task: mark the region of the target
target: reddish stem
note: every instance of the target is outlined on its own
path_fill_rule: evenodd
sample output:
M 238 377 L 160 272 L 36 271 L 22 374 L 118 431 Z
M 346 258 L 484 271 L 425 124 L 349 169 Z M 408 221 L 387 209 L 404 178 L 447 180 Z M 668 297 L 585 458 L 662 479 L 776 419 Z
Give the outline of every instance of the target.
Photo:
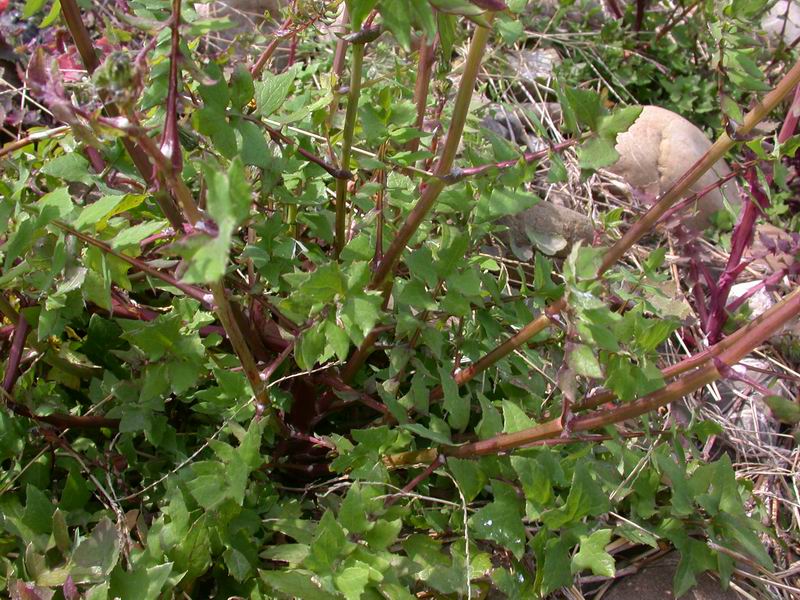
M 20 313 L 18 321 L 14 327 L 14 335 L 8 357 L 2 387 L 5 392 L 10 394 L 19 376 L 19 368 L 27 337 L 30 330 L 30 326 L 24 316 Z
M 797 123 L 800 116 L 800 84 L 795 89 L 795 93 L 778 136 L 777 141 L 781 144 L 785 142 L 794 135 L 797 127 Z

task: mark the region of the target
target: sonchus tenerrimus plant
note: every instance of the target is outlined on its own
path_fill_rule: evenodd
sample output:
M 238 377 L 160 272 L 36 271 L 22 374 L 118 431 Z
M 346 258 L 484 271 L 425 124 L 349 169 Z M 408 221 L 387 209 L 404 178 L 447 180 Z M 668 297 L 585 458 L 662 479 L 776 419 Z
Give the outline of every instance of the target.
M 517 269 L 483 249 L 501 219 L 536 205 L 536 180 L 559 181 L 566 174 L 564 152 L 584 177 L 617 161 L 616 138 L 639 117 L 639 106 L 611 106 L 596 86 L 564 76 L 547 89 L 561 104 L 565 136 L 525 153 L 480 126 L 485 98 L 498 99 L 495 72 L 513 45 L 539 39 L 535 3 L 518 0 L 369 0 L 284 2 L 279 21 L 255 31 L 224 32 L 230 21 L 207 19 L 205 5 L 181 0 L 136 0 L 90 15 L 72 0 L 61 0 L 44 19 L 45 32 L 65 27 L 90 78 L 65 77 L 51 48 L 32 53 L 26 66 L 27 92 L 42 107 L 41 124 L 0 149 L 0 293 L 3 411 L 0 415 L 0 520 L 4 587 L 15 597 L 156 598 L 160 597 L 339 598 L 485 597 L 492 590 L 516 598 L 543 597 L 570 585 L 591 588 L 637 566 L 636 548 L 678 549 L 675 593 L 683 594 L 704 570 L 715 570 L 726 585 L 735 572 L 756 572 L 765 587 L 776 582 L 765 514 L 726 456 L 710 462 L 702 447 L 722 430 L 703 420 L 679 427 L 658 410 L 734 373 L 735 365 L 797 316 L 800 296 L 792 290 L 765 312 L 736 328 L 742 301 L 729 300 L 731 287 L 745 267 L 756 221 L 786 200 L 788 162 L 795 159 L 797 110 L 785 103 L 800 83 L 800 64 L 788 65 L 746 36 L 764 7 L 734 0 L 702 11 L 659 12 L 643 2 L 615 11 L 604 45 L 645 44 L 681 44 L 681 21 L 702 17 L 711 30 L 710 67 L 733 78 L 719 105 L 728 126 L 707 153 L 641 215 L 606 215 L 595 245 L 577 245 L 563 262 L 541 253 Z M 665 341 L 685 323 L 664 296 L 666 247 L 654 249 L 643 263 L 625 260 L 644 235 L 685 209 L 687 190 L 720 159 L 747 146 L 750 159 L 735 166 L 749 195 L 730 240 L 730 258 L 719 280 L 692 281 L 705 341 L 682 360 L 662 361 Z M 787 116 L 777 138 L 764 138 L 756 127 L 768 117 Z M 773 397 L 771 406 L 787 423 L 799 421 L 795 404 Z M 771 288 L 798 271 L 788 262 L 757 285 Z M 690 255 L 692 272 L 705 272 L 698 255 Z

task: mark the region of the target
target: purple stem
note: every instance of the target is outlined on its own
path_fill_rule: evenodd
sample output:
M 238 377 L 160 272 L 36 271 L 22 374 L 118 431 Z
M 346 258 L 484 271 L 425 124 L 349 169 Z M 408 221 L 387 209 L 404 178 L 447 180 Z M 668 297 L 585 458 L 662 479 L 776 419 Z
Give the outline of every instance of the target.
M 3 384 L 3 390 L 10 394 L 19 376 L 19 367 L 26 340 L 30 327 L 24 316 L 20 313 L 18 321 L 14 329 L 14 335 L 8 358 Z
M 606 0 L 605 2 L 607 10 L 609 11 L 614 18 L 618 19 L 622 18 L 624 14 L 617 0 Z
M 173 0 L 171 24 L 171 38 L 170 61 L 166 116 L 160 148 L 162 153 L 170 159 L 174 171 L 179 174 L 182 170 L 182 155 L 177 122 L 178 88 L 180 53 L 180 36 L 179 31 L 181 16 L 181 0 Z
M 788 268 L 781 268 L 762 280 L 742 294 L 733 300 L 727 305 L 726 310 L 729 313 L 733 313 L 737 310 L 755 294 L 762 289 L 776 285 L 788 272 Z
M 720 341 L 722 329 L 727 319 L 726 307 L 730 290 L 736 279 L 741 272 L 749 263 L 743 260 L 744 253 L 751 244 L 754 236 L 756 221 L 762 210 L 769 205 L 769 199 L 761 188 L 758 182 L 755 168 L 751 168 L 744 174 L 752 197 L 745 204 L 733 232 L 731 240 L 731 249 L 725 269 L 718 281 L 716 287 L 711 293 L 709 317 L 707 331 L 710 345 Z
M 778 143 L 783 143 L 793 136 L 796 130 L 797 124 L 800 117 L 800 84 L 795 89 L 794 97 L 785 118 L 777 139 Z

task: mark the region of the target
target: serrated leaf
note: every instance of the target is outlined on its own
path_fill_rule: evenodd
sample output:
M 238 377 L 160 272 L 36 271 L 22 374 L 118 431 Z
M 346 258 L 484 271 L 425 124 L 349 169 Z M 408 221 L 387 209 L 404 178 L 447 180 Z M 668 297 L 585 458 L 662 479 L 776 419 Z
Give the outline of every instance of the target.
M 257 114 L 264 117 L 268 117 L 282 106 L 288 95 L 292 85 L 296 77 L 297 70 L 293 68 L 285 72 L 277 75 L 271 73 L 267 73 L 262 81 L 254 83 L 257 110 Z

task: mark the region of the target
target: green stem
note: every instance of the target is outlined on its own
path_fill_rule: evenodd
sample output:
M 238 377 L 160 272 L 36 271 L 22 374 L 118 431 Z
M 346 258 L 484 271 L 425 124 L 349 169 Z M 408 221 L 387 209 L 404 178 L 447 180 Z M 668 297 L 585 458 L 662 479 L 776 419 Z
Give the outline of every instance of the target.
M 348 170 L 351 156 L 360 95 L 365 47 L 364 43 L 353 44 L 351 75 L 342 141 L 342 147 L 340 169 Z M 346 230 L 346 223 L 347 179 L 336 179 L 336 213 L 335 236 L 335 254 L 337 259 L 345 244 Z
M 478 26 L 475 30 L 467 57 L 456 98 L 451 121 L 442 153 L 434 171 L 434 178 L 428 182 L 420 198 L 401 227 L 374 273 L 370 285 L 371 289 L 378 289 L 381 285 L 393 272 L 396 264 L 409 241 L 435 203 L 446 184 L 444 178 L 450 173 L 461 139 L 468 113 L 473 91 L 490 32 L 488 28 Z M 491 18 L 493 13 L 487 13 L 487 18 Z

